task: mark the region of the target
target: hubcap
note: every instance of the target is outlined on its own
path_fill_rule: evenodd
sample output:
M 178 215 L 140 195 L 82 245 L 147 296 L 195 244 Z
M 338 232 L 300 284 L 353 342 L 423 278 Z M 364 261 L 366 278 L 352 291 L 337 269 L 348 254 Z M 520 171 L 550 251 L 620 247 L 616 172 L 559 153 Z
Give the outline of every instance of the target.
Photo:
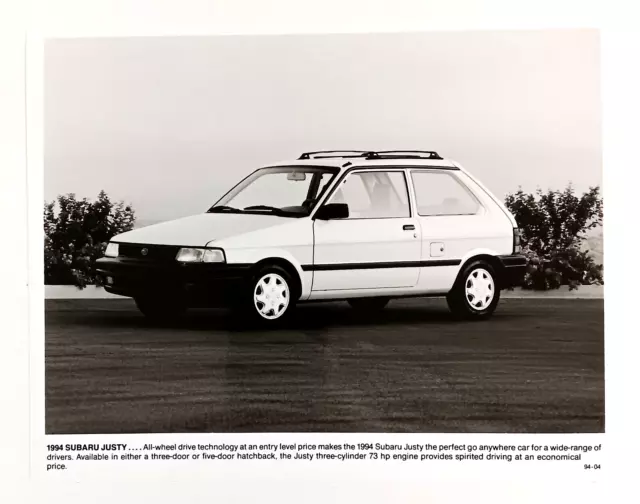
M 254 290 L 254 304 L 258 312 L 263 318 L 270 319 L 278 319 L 286 310 L 289 303 L 289 288 L 286 282 L 280 275 L 273 273 L 269 273 L 264 276 L 258 281 Z
M 467 278 L 465 286 L 465 292 L 468 303 L 476 310 L 484 310 L 490 305 L 494 297 L 495 291 L 495 287 L 493 279 L 490 273 L 484 269 L 479 268 L 472 271 Z

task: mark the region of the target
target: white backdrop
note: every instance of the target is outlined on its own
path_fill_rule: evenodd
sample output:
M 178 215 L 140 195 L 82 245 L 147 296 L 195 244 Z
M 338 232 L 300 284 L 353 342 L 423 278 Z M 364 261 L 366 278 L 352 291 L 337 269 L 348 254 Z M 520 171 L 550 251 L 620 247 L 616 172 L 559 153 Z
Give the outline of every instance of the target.
M 295 159 L 301 151 L 327 149 L 432 149 L 463 164 L 499 197 L 519 189 L 563 189 L 570 180 L 579 191 L 602 183 L 599 32 L 593 30 L 489 31 L 416 33 L 123 38 L 47 40 L 45 50 L 45 196 L 49 201 L 62 193 L 75 192 L 78 196 L 94 198 L 102 188 L 115 198 L 132 202 L 140 220 L 165 220 L 204 211 L 242 177 L 262 165 L 284 159 Z

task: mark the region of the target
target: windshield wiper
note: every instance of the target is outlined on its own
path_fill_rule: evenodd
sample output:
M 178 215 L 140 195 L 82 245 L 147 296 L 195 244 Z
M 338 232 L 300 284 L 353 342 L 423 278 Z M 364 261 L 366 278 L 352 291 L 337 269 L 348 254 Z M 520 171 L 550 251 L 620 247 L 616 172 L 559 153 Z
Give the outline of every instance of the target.
M 219 205 L 221 206 L 215 206 L 209 209 L 207 213 L 221 213 L 225 212 L 234 213 L 242 213 L 243 211 L 239 209 L 224 205 Z
M 279 208 L 265 205 L 252 205 L 254 206 L 249 206 L 242 209 L 245 211 L 265 211 L 270 212 L 276 215 L 283 216 L 289 215 L 292 213 L 283 210 Z

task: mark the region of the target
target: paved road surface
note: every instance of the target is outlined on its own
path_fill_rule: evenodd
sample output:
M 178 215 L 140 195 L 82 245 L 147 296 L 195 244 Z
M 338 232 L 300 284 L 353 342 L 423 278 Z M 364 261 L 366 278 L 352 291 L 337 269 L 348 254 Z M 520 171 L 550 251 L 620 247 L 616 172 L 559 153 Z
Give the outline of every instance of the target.
M 491 321 L 463 323 L 452 320 L 443 301 L 418 299 L 394 301 L 382 312 L 367 317 L 355 315 L 345 302 L 300 306 L 292 324 L 285 330 L 266 332 L 239 329 L 222 311 L 194 311 L 181 326 L 157 328 L 147 325 L 130 300 L 50 300 L 46 302 L 46 432 L 53 433 L 234 432 L 290 432 L 309 431 L 360 432 L 604 432 L 604 329 L 602 300 L 503 300 Z

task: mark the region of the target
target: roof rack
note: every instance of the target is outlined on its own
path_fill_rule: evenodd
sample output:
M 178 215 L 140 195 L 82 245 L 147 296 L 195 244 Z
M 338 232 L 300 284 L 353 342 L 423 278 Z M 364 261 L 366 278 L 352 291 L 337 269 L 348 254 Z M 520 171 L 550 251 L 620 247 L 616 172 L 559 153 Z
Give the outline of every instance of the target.
M 332 151 L 319 151 L 302 153 L 298 159 L 302 160 L 328 158 L 363 158 L 368 160 L 381 159 L 433 159 L 440 160 L 444 159 L 436 152 L 432 151 L 406 150 L 377 151 L 337 150 Z

